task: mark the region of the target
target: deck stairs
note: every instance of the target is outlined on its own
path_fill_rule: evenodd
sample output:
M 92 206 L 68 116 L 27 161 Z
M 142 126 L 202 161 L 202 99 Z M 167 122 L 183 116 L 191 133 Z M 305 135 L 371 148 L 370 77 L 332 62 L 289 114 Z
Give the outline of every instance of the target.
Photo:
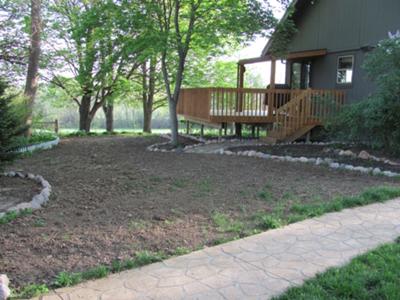
M 311 132 L 312 129 L 322 124 L 322 120 L 318 116 L 316 112 L 315 105 L 310 92 L 306 90 L 279 108 L 275 112 L 275 121 L 272 129 L 265 140 L 265 142 L 273 144 L 280 142 L 293 142 L 301 138 Z

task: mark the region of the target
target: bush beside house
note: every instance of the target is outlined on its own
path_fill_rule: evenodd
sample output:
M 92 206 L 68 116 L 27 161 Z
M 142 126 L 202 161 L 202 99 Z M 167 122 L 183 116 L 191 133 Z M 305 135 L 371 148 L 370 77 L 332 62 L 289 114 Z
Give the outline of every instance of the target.
M 395 154 L 400 154 L 400 46 L 400 36 L 395 36 L 381 42 L 374 51 L 367 56 L 364 67 L 368 75 L 377 85 L 377 91 L 366 100 L 346 107 L 331 124 L 329 128 L 334 138 L 338 138 L 343 140 L 364 143 L 377 148 L 383 148 Z

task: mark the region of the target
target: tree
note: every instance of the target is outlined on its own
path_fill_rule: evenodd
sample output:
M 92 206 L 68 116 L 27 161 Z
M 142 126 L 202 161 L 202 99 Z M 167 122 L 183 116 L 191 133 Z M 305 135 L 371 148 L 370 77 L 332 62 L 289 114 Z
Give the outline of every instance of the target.
M 0 170 L 4 166 L 5 162 L 10 161 L 16 154 L 10 151 L 14 148 L 14 141 L 15 137 L 23 133 L 25 126 L 23 126 L 24 116 L 21 110 L 16 109 L 16 107 L 13 102 L 15 96 L 11 96 L 6 94 L 7 85 L 4 80 L 0 79 Z
M 26 77 L 26 70 L 27 60 L 29 53 L 29 24 L 25 21 L 28 20 L 25 12 L 29 11 L 29 2 L 25 0 L 15 0 L 11 1 L 7 0 L 0 0 L 0 75 L 4 78 L 10 78 L 19 79 L 23 76 Z
M 164 79 L 168 101 L 172 141 L 173 145 L 178 145 L 178 122 L 176 110 L 183 81 L 187 58 L 190 50 L 198 48 L 217 51 L 232 42 L 242 42 L 250 39 L 263 30 L 270 29 L 275 22 L 270 7 L 265 3 L 255 0 L 239 0 L 235 1 L 227 0 L 148 0 L 148 9 L 156 23 L 160 42 L 157 46 L 160 50 L 162 71 Z M 171 60 L 177 63 L 171 64 Z
M 53 62 L 50 81 L 64 90 L 79 108 L 79 114 L 80 118 L 79 129 L 89 132 L 92 121 L 98 109 L 104 106 L 110 118 L 113 109 L 109 109 L 111 102 L 105 102 L 111 98 L 118 81 L 122 78 L 130 78 L 146 56 L 147 45 L 143 42 L 151 38 L 145 16 L 145 12 L 142 8 L 141 1 L 136 0 L 126 1 L 115 1 L 111 0 L 99 1 L 73 0 L 55 0 L 51 8 L 53 15 L 53 23 L 51 27 L 53 31 L 54 40 L 61 42 L 62 47 L 53 47 L 48 56 Z
M 31 136 L 32 115 L 33 111 L 33 106 L 34 104 L 38 86 L 39 74 L 40 42 L 41 38 L 41 0 L 31 0 L 31 29 L 30 36 L 31 44 L 29 53 L 29 57 L 25 88 L 24 93 L 25 97 L 26 97 L 27 115 L 26 123 L 27 127 L 26 135 Z
M 151 133 L 152 129 L 152 116 L 154 111 L 164 106 L 165 104 L 165 96 L 162 92 L 162 86 L 161 88 L 162 79 L 160 75 L 159 68 L 159 64 L 156 58 L 152 57 L 146 62 L 142 64 L 140 77 L 141 75 L 142 83 L 141 88 L 142 94 L 143 120 L 143 132 L 147 133 Z

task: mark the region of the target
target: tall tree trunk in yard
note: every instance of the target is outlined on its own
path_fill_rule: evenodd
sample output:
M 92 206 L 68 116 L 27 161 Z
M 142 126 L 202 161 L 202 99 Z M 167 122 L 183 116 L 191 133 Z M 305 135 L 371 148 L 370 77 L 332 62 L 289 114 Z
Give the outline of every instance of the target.
M 106 102 L 103 106 L 103 110 L 105 115 L 106 123 L 106 130 L 108 133 L 112 133 L 114 130 L 114 120 L 113 116 L 114 106 L 112 102 L 108 103 Z
M 79 109 L 79 130 L 81 131 L 90 132 L 91 122 L 90 118 L 89 120 L 91 101 L 91 95 L 83 95 L 82 98 L 81 103 Z
M 26 136 L 31 136 L 32 117 L 33 109 L 38 86 L 38 74 L 39 68 L 40 48 L 41 24 L 41 0 L 31 0 L 31 42 L 29 58 L 25 89 L 24 94 L 26 98 L 27 110 L 27 114 L 26 123 L 27 127 Z
M 142 76 L 143 74 L 142 83 L 142 88 L 143 92 L 142 97 L 144 118 L 143 123 L 143 132 L 147 133 L 151 133 L 151 129 L 152 117 L 154 101 L 155 91 L 156 62 L 154 59 L 150 59 L 149 70 L 147 69 L 147 65 L 145 62 L 142 66 Z

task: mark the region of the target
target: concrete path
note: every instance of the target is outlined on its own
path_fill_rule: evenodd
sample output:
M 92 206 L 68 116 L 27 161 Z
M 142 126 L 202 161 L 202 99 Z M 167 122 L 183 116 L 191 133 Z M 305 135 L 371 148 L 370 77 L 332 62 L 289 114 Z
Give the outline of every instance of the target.
M 400 235 L 400 198 L 381 204 L 376 204 L 329 214 L 243 239 L 171 259 L 141 268 L 116 274 L 104 279 L 85 283 L 75 287 L 62 289 L 42 298 L 47 300 L 54 299 L 103 299 L 123 300 L 144 299 L 204 299 L 208 300 L 219 299 L 268 299 L 285 291 L 288 287 L 301 284 L 305 280 L 314 276 L 330 267 L 343 265 L 353 257 L 375 248 L 381 244 L 393 241 Z

